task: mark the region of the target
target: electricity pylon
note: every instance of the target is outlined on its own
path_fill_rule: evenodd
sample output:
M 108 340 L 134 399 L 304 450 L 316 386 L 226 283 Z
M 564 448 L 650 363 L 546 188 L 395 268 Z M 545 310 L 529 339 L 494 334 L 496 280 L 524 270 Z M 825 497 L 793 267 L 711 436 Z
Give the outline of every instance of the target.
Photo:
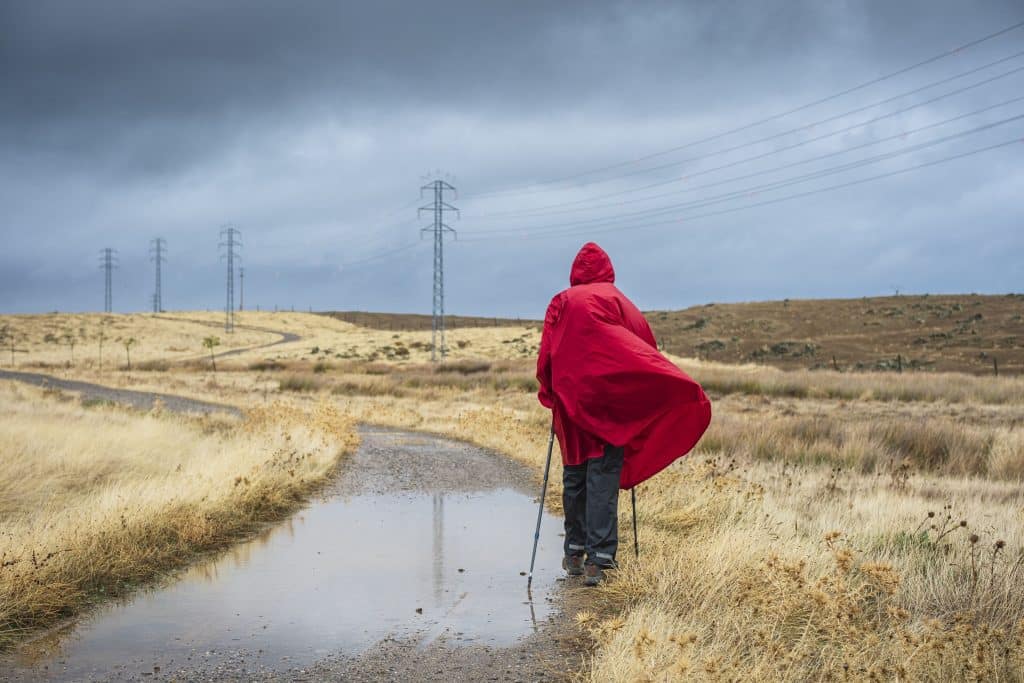
M 162 300 L 162 292 L 161 269 L 162 264 L 166 262 L 166 258 L 164 254 L 166 249 L 166 240 L 161 237 L 157 237 L 150 241 L 150 259 L 155 265 L 155 288 L 152 300 L 154 313 L 163 313 Z
M 444 201 L 445 190 L 456 194 L 455 188 L 444 180 L 436 180 L 421 187 L 421 197 L 424 190 L 432 190 L 434 195 L 433 203 L 418 209 L 418 216 L 424 211 L 431 211 L 433 215 L 433 224 L 422 229 L 421 233 L 433 232 L 434 244 L 432 334 L 431 360 L 436 362 L 439 351 L 442 362 L 446 355 L 444 316 L 444 268 L 443 247 L 445 233 L 457 235 L 456 231 L 444 223 L 444 212 L 452 211 L 459 215 L 458 209 Z
M 105 290 L 104 307 L 104 311 L 108 313 L 112 312 L 112 271 L 118 267 L 118 257 L 117 250 L 109 247 L 100 250 L 100 268 L 104 270 Z
M 243 245 L 239 240 L 241 233 L 233 224 L 226 224 L 221 229 L 220 236 L 223 241 L 219 243 L 219 247 L 224 249 L 222 256 L 226 261 L 227 267 L 225 321 L 225 333 L 233 333 L 234 329 L 234 260 L 240 257 L 235 248 Z

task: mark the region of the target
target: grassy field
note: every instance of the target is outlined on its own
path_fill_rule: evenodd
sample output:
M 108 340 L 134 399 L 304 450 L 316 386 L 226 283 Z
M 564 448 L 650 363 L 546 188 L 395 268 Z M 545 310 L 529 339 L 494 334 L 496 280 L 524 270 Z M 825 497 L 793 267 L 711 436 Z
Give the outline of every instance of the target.
M 340 456 L 354 448 L 356 439 L 352 423 L 328 406 L 305 411 L 279 406 L 252 410 L 245 420 L 220 417 L 190 418 L 160 413 L 140 414 L 82 401 L 67 395 L 0 381 L 0 440 L 3 466 L 0 470 L 0 645 L 83 610 L 95 602 L 117 596 L 172 569 L 186 565 L 200 553 L 221 548 L 295 509 L 309 492 L 331 473 Z
M 797 370 L 673 358 L 710 390 L 716 412 L 711 428 L 695 452 L 639 488 L 641 562 L 631 558 L 628 505 L 621 506 L 622 568 L 575 617 L 593 647 L 589 669 L 579 674 L 591 680 L 938 680 L 1022 680 L 1024 671 L 1024 378 L 937 372 L 871 373 Z M 291 355 L 283 345 L 225 358 L 216 374 L 186 361 L 158 372 L 109 373 L 82 366 L 62 370 L 74 376 L 139 389 L 149 388 L 251 407 L 285 405 L 304 416 L 327 404 L 343 423 L 358 421 L 424 430 L 474 442 L 527 464 L 541 476 L 549 416 L 536 402 L 530 346 L 514 343 L 529 330 L 497 327 L 464 330 L 468 343 L 452 363 L 432 367 L 422 355 L 389 359 L 374 343 L 409 346 L 426 332 L 357 329 L 341 321 L 291 313 L 297 318 L 259 318 L 258 326 L 294 331 L 304 337 Z M 357 357 L 339 358 L 310 353 L 310 338 L 365 349 Z M 550 507 L 558 512 L 560 487 L 557 468 Z
M 0 366 L 25 369 L 36 368 L 126 369 L 129 360 L 137 366 L 154 363 L 159 365 L 205 358 L 208 354 L 202 343 L 206 337 L 218 336 L 220 344 L 214 351 L 219 352 L 271 343 L 281 338 L 272 332 L 240 326 L 234 335 L 223 335 L 223 315 L 204 313 L 176 314 L 88 314 L 0 315 Z
M 186 312 L 155 314 L 90 314 L 0 315 L 0 366 L 21 369 L 127 370 L 129 356 L 136 370 L 165 370 L 171 365 L 191 364 L 195 369 L 210 367 L 210 356 L 231 352 L 224 362 L 236 367 L 287 362 L 328 365 L 354 361 L 424 362 L 431 359 L 431 335 L 430 328 L 399 332 L 362 327 L 325 315 L 285 312 L 279 313 L 247 311 L 236 315 L 236 330 L 232 335 L 223 332 L 223 313 L 208 312 Z M 521 325 L 450 330 L 447 335 L 448 357 L 454 360 L 473 358 L 527 358 L 535 355 L 539 344 L 539 330 L 525 322 Z M 274 331 L 299 335 L 301 340 L 281 343 L 281 334 Z M 204 340 L 214 336 L 218 343 L 212 350 L 204 346 Z M 134 340 L 126 350 L 126 341 Z

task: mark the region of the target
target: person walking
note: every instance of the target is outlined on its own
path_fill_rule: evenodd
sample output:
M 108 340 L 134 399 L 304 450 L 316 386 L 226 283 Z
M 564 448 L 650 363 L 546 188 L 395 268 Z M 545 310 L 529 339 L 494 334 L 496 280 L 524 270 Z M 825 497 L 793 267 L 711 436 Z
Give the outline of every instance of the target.
M 564 568 L 571 576 L 583 575 L 586 585 L 598 585 L 607 569 L 615 568 L 618 543 L 618 490 L 632 488 L 692 450 L 711 422 L 711 404 L 700 385 L 659 353 L 653 332 L 639 309 L 615 286 L 615 274 L 610 258 L 597 244 L 589 242 L 581 248 L 572 265 L 569 288 L 555 295 L 547 308 L 537 362 L 540 403 L 552 411 L 552 424 L 559 443 L 563 464 L 563 505 L 565 513 Z

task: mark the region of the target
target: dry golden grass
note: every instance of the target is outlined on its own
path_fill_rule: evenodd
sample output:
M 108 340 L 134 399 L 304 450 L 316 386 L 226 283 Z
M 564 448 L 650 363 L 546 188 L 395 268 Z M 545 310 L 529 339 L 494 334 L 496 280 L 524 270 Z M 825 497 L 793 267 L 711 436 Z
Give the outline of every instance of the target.
M 1024 404 L 1024 376 L 1006 377 L 978 376 L 952 372 L 854 373 L 825 370 L 784 370 L 756 364 L 734 365 L 669 356 L 681 367 L 693 376 L 698 377 L 709 392 L 724 394 L 738 393 L 799 398 L 828 398 L 864 401 L 897 401 L 910 402 L 925 401 L 955 403 Z
M 1019 679 L 1024 661 L 1021 643 L 1024 606 L 1019 486 L 930 476 L 898 488 L 861 475 L 834 476 L 826 471 L 762 464 L 731 469 L 719 460 L 696 456 L 640 490 L 642 555 L 638 563 L 627 552 L 619 575 L 600 589 L 606 610 L 590 627 L 598 645 L 590 674 L 592 680 L 861 680 L 916 680 Z
M 431 335 L 430 330 L 394 331 L 360 327 L 329 316 L 308 313 L 247 311 L 237 316 L 238 324 L 291 332 L 300 336 L 300 341 L 286 343 L 263 349 L 254 349 L 231 358 L 229 364 L 236 367 L 271 361 L 282 363 L 318 364 L 328 367 L 352 362 L 426 363 L 430 361 Z M 452 330 L 447 333 L 448 357 L 453 361 L 478 358 L 499 359 L 527 358 L 535 356 L 541 333 L 534 327 L 525 324 L 518 327 L 469 328 Z M 215 313 L 178 313 L 172 315 L 215 323 L 221 318 Z
M 22 369 L 71 366 L 79 370 L 104 368 L 111 370 L 126 367 L 129 354 L 134 367 L 156 361 L 168 363 L 208 358 L 201 343 L 206 336 L 218 336 L 221 343 L 216 352 L 270 343 L 279 339 L 279 334 L 239 327 L 233 335 L 223 335 L 223 317 L 210 314 L 89 314 L 0 315 L 0 367 Z M 124 344 L 130 339 L 136 339 L 127 353 Z M 15 352 L 11 353 L 12 339 Z
M 698 452 L 725 453 L 742 461 L 771 461 L 805 465 L 810 464 L 833 466 L 862 473 L 898 477 L 905 472 L 925 472 L 949 475 L 978 476 L 1014 481 L 1024 480 L 1024 450 L 1021 430 L 1007 427 L 975 426 L 944 417 L 931 417 L 927 420 L 913 421 L 891 417 L 874 420 L 851 420 L 819 416 L 807 417 L 774 416 L 769 420 L 752 419 L 748 416 L 726 412 L 717 417 L 698 447 Z
M 124 593 L 135 585 L 191 561 L 198 553 L 222 548 L 265 523 L 289 513 L 332 472 L 341 454 L 355 448 L 356 436 L 351 422 L 327 405 L 305 412 L 283 406 L 252 410 L 244 421 L 223 417 L 190 418 L 160 413 L 141 414 L 103 407 L 86 408 L 66 396 L 0 382 L 0 444 L 3 466 L 0 470 L 0 643 L 75 613 L 97 601 Z
M 579 675 L 590 680 L 1024 680 L 1024 436 L 1024 383 L 955 374 L 794 372 L 675 359 L 713 392 L 716 412 L 711 429 L 696 451 L 639 490 L 641 562 L 631 558 L 628 505 L 621 506 L 622 568 L 595 593 L 594 610 L 578 614 L 580 627 L 594 642 L 589 669 Z M 254 351 L 217 376 L 187 368 L 115 378 L 120 384 L 251 406 L 282 402 L 304 413 L 326 400 L 350 420 L 430 431 L 482 445 L 526 464 L 541 478 L 550 415 L 536 403 L 530 360 L 499 354 L 505 330 L 482 329 L 451 368 L 438 369 L 409 360 L 319 359 L 320 367 L 301 358 L 305 340 L 275 365 L 253 365 L 263 357 Z M 381 338 L 340 329 L 323 333 L 321 322 L 295 319 L 294 324 L 313 325 L 319 337 L 372 348 Z M 560 476 L 556 464 L 548 499 L 552 511 L 560 511 Z M 103 377 L 82 369 L 85 379 Z
M 348 361 L 429 362 L 432 336 L 429 329 L 397 332 L 359 327 L 328 316 L 306 313 L 245 311 L 236 314 L 236 330 L 232 335 L 223 333 L 223 313 L 212 312 L 171 312 L 160 314 L 78 314 L 0 315 L 0 362 L 0 366 L 20 368 L 73 366 L 77 372 L 95 369 L 100 365 L 102 336 L 102 361 L 107 370 L 127 365 L 124 341 L 133 337 L 138 342 L 129 350 L 135 368 L 145 370 L 144 363 L 157 364 L 148 369 L 166 369 L 170 365 L 189 361 L 202 364 L 209 356 L 202 343 L 207 336 L 217 336 L 220 342 L 213 353 L 247 349 L 218 364 L 228 368 L 271 361 L 316 364 L 342 364 Z M 448 357 L 454 361 L 477 358 L 498 359 L 529 358 L 536 354 L 541 333 L 526 322 L 521 326 L 455 329 L 447 334 Z M 274 330 L 300 335 L 301 341 L 265 346 L 281 339 Z M 11 354 L 10 338 L 14 340 L 15 354 Z

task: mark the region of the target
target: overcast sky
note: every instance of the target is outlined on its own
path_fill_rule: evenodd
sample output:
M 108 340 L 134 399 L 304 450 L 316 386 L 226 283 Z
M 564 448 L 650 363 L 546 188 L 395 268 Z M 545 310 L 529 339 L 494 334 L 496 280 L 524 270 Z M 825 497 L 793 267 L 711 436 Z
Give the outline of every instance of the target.
M 163 289 L 165 309 L 223 308 L 225 273 L 217 251 L 220 226 L 232 222 L 242 231 L 246 307 L 430 312 L 432 243 L 418 234 L 432 216 L 416 217 L 421 184 L 447 177 L 459 194 L 445 196 L 462 214 L 448 217 L 459 238 L 445 244 L 447 310 L 452 313 L 540 317 L 551 294 L 567 285 L 569 264 L 580 245 L 593 238 L 613 256 L 620 287 L 644 309 L 677 308 L 704 302 L 916 292 L 1007 292 L 1024 290 L 1024 118 L 1024 54 L 1024 27 L 951 54 L 951 50 L 1024 20 L 1020 0 L 971 2 L 481 2 L 86 2 L 23 0 L 0 4 L 0 311 L 103 310 L 103 284 L 97 252 L 111 246 L 121 255 L 112 293 L 115 311 L 147 310 L 154 286 L 147 243 L 159 235 L 169 244 Z M 928 64 L 787 115 L 775 116 L 945 53 Z

